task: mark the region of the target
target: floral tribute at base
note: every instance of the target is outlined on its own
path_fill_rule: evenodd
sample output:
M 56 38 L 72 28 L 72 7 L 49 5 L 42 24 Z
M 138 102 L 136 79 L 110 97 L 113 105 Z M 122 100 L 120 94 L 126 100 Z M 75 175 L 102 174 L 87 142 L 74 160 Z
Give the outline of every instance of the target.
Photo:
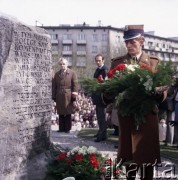
M 120 176 L 124 174 L 121 170 L 119 165 L 113 164 L 113 160 L 107 157 L 103 157 L 101 153 L 99 153 L 95 147 L 91 146 L 87 147 L 87 146 L 78 146 L 69 151 L 56 152 L 54 156 L 54 159 L 52 159 L 48 166 L 48 169 L 45 180 L 61 180 L 67 177 L 73 177 L 77 180 L 107 180 L 111 179 L 111 177 L 115 176 L 115 178 L 119 178 Z

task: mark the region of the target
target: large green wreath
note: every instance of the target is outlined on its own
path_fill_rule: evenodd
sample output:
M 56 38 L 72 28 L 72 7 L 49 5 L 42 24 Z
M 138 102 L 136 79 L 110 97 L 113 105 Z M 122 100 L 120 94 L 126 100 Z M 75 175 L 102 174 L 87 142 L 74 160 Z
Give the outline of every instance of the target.
M 145 115 L 154 109 L 158 102 L 157 97 L 162 95 L 165 90 L 167 90 L 168 86 L 172 83 L 172 77 L 174 72 L 171 61 L 163 64 L 163 62 L 158 65 L 156 70 L 152 70 L 149 66 L 144 64 L 138 65 L 133 64 L 129 65 L 123 64 L 119 64 L 116 68 L 112 69 L 108 72 L 108 78 L 104 80 L 101 76 L 97 79 L 86 79 L 82 81 L 83 86 L 86 92 L 90 93 L 103 94 L 107 99 L 107 96 L 111 97 L 112 96 L 121 116 L 126 117 L 124 116 L 129 116 L 134 117 L 136 126 L 140 125 L 141 123 L 145 122 Z

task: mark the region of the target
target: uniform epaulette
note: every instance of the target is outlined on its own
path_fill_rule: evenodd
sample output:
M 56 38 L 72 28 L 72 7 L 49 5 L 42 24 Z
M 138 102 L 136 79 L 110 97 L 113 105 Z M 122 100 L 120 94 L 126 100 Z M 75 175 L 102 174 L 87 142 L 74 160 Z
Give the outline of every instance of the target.
M 123 59 L 124 56 L 119 56 L 121 57 L 117 57 L 110 60 L 113 62 L 117 60 Z
M 153 55 L 149 55 L 151 59 L 154 59 L 159 60 L 159 58 L 158 57 Z

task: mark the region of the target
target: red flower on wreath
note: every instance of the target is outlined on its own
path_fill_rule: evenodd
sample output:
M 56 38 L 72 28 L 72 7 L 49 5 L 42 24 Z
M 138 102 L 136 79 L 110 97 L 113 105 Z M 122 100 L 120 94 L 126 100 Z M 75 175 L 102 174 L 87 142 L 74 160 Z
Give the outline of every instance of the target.
M 115 172 L 116 175 L 119 175 L 121 172 L 120 168 L 119 170 L 118 168 Z
M 82 161 L 83 159 L 83 155 L 81 154 L 75 154 L 75 157 L 76 161 Z
M 124 64 L 119 64 L 116 68 L 117 71 L 122 71 L 126 69 L 126 65 Z
M 140 68 L 145 69 L 146 69 L 152 72 L 152 68 L 148 65 L 146 64 L 142 64 L 141 63 Z
M 98 82 L 102 83 L 103 81 L 104 83 L 104 80 L 102 76 L 103 75 L 99 75 L 98 79 L 97 77 Z
M 111 165 L 112 164 L 112 160 L 110 159 L 108 159 L 104 162 L 108 165 Z
M 111 78 L 115 75 L 116 71 L 124 71 L 126 69 L 126 65 L 124 64 L 119 64 L 117 67 L 108 71 L 107 76 L 109 78 Z
M 99 163 L 97 159 L 93 157 L 94 158 L 90 158 L 90 162 L 93 167 L 95 168 L 99 167 L 100 164 Z
M 58 160 L 62 160 L 66 158 L 67 154 L 67 152 L 63 152 L 59 154 L 56 158 Z
M 90 161 L 91 165 L 95 168 L 99 167 L 99 163 L 95 154 L 90 154 Z
M 107 76 L 108 78 L 112 78 L 113 77 L 115 73 L 114 69 L 112 69 L 107 72 Z

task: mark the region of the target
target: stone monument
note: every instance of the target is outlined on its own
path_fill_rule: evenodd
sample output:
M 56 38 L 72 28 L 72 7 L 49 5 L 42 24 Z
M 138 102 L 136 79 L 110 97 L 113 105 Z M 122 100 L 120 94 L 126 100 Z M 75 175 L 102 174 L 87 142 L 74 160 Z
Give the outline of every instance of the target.
M 37 167 L 34 167 L 43 159 L 39 159 L 36 157 L 42 157 L 42 154 L 48 150 L 50 145 L 50 124 L 52 104 L 51 99 L 51 50 L 50 35 L 43 29 L 26 25 L 12 18 L 0 15 L 0 133 L 1 131 L 0 140 L 0 180 L 37 179 L 43 179 L 37 175 L 38 171 Z M 40 168 L 44 168 L 42 163 Z

